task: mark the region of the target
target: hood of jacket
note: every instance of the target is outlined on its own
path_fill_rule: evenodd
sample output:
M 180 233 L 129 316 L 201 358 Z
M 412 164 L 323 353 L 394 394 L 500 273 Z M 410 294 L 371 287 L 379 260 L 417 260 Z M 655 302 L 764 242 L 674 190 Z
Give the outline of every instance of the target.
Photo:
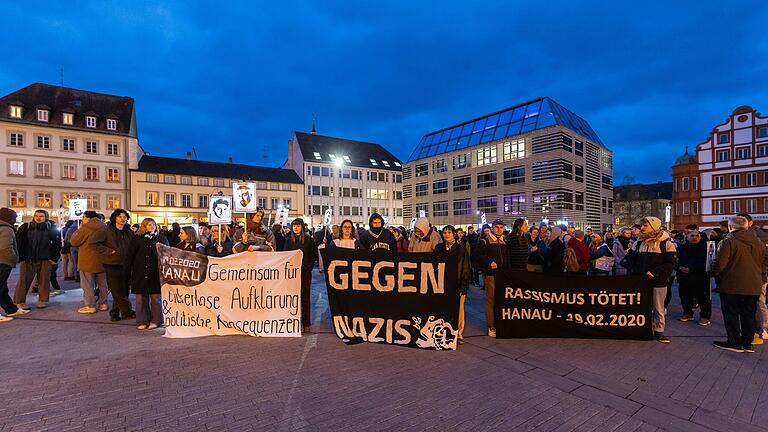
M 754 233 L 747 229 L 748 230 L 739 230 L 731 232 L 730 235 L 733 239 L 746 246 L 750 247 L 752 250 L 764 248 L 766 247 L 764 243 Z
M 423 233 L 424 237 L 427 237 L 431 228 L 430 225 L 428 218 L 424 217 L 419 217 L 416 221 L 413 228 L 417 228 Z

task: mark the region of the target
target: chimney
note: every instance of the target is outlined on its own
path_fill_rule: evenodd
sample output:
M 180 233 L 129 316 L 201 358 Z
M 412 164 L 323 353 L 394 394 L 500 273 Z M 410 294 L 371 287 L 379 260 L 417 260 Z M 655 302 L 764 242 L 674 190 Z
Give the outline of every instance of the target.
M 186 160 L 191 160 L 191 153 L 192 152 L 188 151 L 186 153 Z
M 229 156 L 227 162 L 227 163 L 232 164 L 233 164 L 233 160 L 231 156 Z

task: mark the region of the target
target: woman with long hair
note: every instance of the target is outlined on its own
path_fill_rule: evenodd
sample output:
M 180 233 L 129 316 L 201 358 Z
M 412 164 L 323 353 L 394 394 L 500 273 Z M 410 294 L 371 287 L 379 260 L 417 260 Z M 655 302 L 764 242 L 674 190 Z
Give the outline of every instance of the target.
M 514 270 L 527 270 L 527 264 L 529 248 L 527 236 L 528 225 L 526 220 L 518 217 L 513 224 L 512 231 L 509 235 L 506 240 L 508 252 L 510 268 Z
M 304 221 L 300 218 L 295 218 L 291 225 L 291 232 L 286 239 L 284 251 L 301 250 L 303 254 L 301 270 L 301 318 L 303 329 L 303 333 L 309 333 L 311 322 L 310 311 L 310 300 L 312 276 L 312 268 L 313 268 L 317 250 L 311 237 L 304 232 Z
M 539 228 L 535 227 L 530 227 L 528 239 L 528 257 L 526 267 L 528 271 L 542 273 L 544 268 L 544 258 L 546 251 L 546 245 L 545 240 L 541 238 Z
M 205 254 L 205 247 L 200 243 L 198 235 L 196 231 L 193 227 L 189 226 L 185 226 L 180 230 L 179 237 L 180 241 L 175 246 L 176 248 L 187 251 L 196 252 L 201 254 Z
M 162 322 L 160 302 L 161 289 L 159 279 L 158 257 L 156 247 L 158 243 L 168 245 L 166 238 L 159 232 L 156 222 L 150 218 L 144 218 L 141 223 L 137 235 L 132 238 L 125 255 L 124 270 L 125 268 L 126 286 L 131 286 L 131 290 L 136 296 L 136 321 L 138 330 L 153 329 L 159 327 Z
M 339 231 L 339 237 L 334 239 L 328 243 L 328 247 L 336 247 L 352 249 L 363 249 L 362 244 L 358 241 L 356 230 L 351 220 L 345 219 L 341 224 Z

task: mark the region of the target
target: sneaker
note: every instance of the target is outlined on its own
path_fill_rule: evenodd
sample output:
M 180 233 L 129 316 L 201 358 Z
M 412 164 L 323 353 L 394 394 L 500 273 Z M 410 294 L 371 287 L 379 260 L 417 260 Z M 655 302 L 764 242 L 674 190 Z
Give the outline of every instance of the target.
M 739 344 L 726 341 L 716 341 L 712 344 L 718 348 L 729 351 L 741 353 L 744 352 L 743 347 Z
M 688 322 L 693 320 L 694 319 L 692 315 L 686 314 L 685 314 L 677 320 L 684 322 Z
M 747 353 L 754 353 L 755 351 L 753 344 L 747 344 L 743 346 L 743 351 Z
M 465 342 L 466 341 L 462 338 L 459 338 L 458 340 L 458 344 L 463 345 Z
M 158 324 L 154 323 L 150 323 L 146 328 L 148 329 L 146 330 L 151 330 L 155 329 L 159 327 Z
M 110 316 L 110 321 L 114 322 L 122 320 L 120 316 L 111 315 L 113 316 Z
M 763 330 L 761 334 L 761 338 L 764 339 L 768 339 L 768 331 L 764 330 Z
M 13 320 L 13 317 L 0 315 L 0 323 L 8 322 Z
M 90 307 L 86 306 L 79 309 L 78 308 L 78 313 L 83 314 L 93 314 L 97 312 L 96 308 L 94 307 Z
M 107 304 L 100 304 L 98 308 L 99 311 L 107 311 L 109 308 Z
M 143 325 L 138 325 L 137 328 L 139 330 L 145 330 L 147 327 L 147 325 L 145 325 L 141 324 Z
M 751 344 L 754 345 L 762 345 L 763 343 L 763 339 L 759 336 L 761 335 L 756 333 Z
M 135 311 L 132 311 L 127 314 L 127 315 L 122 318 L 125 319 L 134 319 L 136 318 L 136 314 Z
M 707 326 L 711 324 L 711 322 L 709 319 L 705 318 L 700 318 L 699 322 L 698 320 L 698 325 L 703 326 Z
M 38 301 L 36 305 L 37 308 L 39 309 L 43 309 L 47 307 L 48 306 L 48 302 L 42 301 Z
M 17 308 L 22 309 L 28 311 L 30 310 L 26 303 L 18 303 L 20 304 L 16 304 Z
M 661 343 L 667 344 L 671 343 L 670 339 L 665 336 L 663 332 L 654 332 L 654 336 L 657 341 Z
M 489 328 L 488 331 L 488 336 L 494 338 L 496 337 L 496 330 L 493 328 Z
M 16 312 L 6 315 L 9 317 L 16 317 L 24 315 L 30 313 L 30 310 L 28 309 L 24 309 L 18 308 Z

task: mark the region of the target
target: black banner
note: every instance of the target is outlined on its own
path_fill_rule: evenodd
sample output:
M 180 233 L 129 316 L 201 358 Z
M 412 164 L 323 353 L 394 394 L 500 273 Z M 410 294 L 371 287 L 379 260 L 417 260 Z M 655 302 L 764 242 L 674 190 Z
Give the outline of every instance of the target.
M 514 271 L 504 271 L 495 276 L 495 322 L 497 338 L 597 338 L 649 340 L 653 338 L 651 318 L 653 291 L 646 277 L 640 276 L 603 276 L 559 275 Z
M 339 248 L 321 249 L 330 307 L 334 329 L 338 337 L 348 344 L 367 342 L 381 343 L 436 350 L 456 349 L 458 321 L 459 297 L 457 279 L 457 264 L 447 261 L 446 253 L 414 253 L 396 254 L 383 251 L 372 252 Z

